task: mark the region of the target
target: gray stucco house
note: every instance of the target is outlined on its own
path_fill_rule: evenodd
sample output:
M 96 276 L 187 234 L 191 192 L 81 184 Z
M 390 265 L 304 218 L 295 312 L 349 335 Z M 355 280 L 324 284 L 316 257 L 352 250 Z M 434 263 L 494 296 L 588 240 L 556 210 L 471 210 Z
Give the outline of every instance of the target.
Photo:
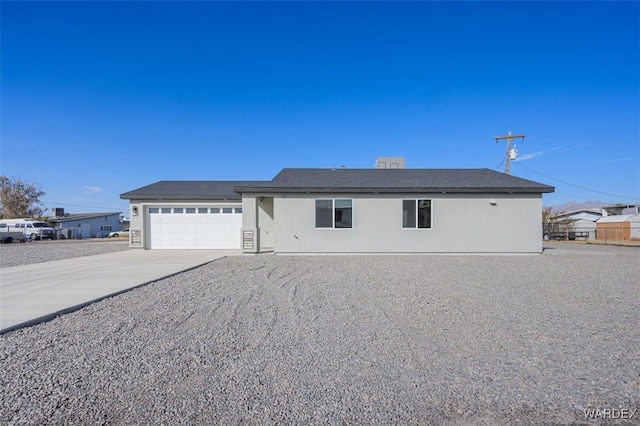
M 542 231 L 541 226 L 542 194 L 553 192 L 553 187 L 487 169 L 400 169 L 284 169 L 270 181 L 162 181 L 122 194 L 120 198 L 130 200 L 131 230 L 130 242 L 132 248 L 153 249 L 241 249 L 245 253 L 272 252 L 277 254 L 342 253 L 540 253 L 542 249 Z

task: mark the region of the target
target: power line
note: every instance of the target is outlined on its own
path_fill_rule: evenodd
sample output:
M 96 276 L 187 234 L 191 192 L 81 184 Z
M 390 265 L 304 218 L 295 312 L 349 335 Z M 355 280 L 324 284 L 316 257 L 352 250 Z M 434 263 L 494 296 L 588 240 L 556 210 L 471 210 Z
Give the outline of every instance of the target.
M 54 202 L 44 201 L 43 199 L 42 204 L 44 204 L 53 205 L 67 207 L 78 207 L 91 209 L 98 210 L 110 209 L 111 210 L 121 210 L 122 208 L 117 207 L 99 206 L 101 207 L 91 206 L 77 205 L 58 202 Z
M 513 163 L 528 170 L 532 172 L 545 177 L 561 183 L 575 187 L 584 190 L 596 193 L 602 194 L 619 198 L 623 198 L 632 200 L 636 201 L 640 200 L 639 198 L 630 197 L 616 194 L 609 193 L 588 188 L 570 183 L 550 176 L 536 171 L 517 162 Z
M 506 163 L 505 168 L 505 174 L 509 174 L 510 159 L 512 159 L 511 141 L 519 138 L 524 142 L 525 134 L 516 135 L 512 135 L 510 130 L 507 135 L 503 136 L 496 136 L 495 138 L 496 144 L 500 140 L 507 140 L 506 151 L 506 155 L 505 159 Z

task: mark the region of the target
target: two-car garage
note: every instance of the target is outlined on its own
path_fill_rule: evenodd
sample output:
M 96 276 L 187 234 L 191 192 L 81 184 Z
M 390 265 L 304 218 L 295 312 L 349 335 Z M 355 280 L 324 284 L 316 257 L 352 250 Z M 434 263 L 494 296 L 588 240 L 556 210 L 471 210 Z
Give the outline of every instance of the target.
M 132 248 L 153 249 L 211 249 L 240 250 L 243 218 L 241 195 L 234 190 L 235 185 L 244 185 L 256 182 L 248 181 L 161 181 L 121 194 L 121 198 L 130 200 L 130 244 Z
M 151 249 L 240 249 L 240 239 L 242 223 L 242 208 L 238 206 L 227 205 L 187 206 L 151 206 L 146 209 L 147 221 L 147 247 Z

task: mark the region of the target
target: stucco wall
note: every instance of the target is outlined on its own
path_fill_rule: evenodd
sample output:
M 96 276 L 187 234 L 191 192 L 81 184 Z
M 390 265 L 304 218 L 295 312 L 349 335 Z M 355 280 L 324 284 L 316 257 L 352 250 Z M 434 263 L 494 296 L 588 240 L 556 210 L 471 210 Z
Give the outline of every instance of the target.
M 258 203 L 258 215 L 259 235 L 260 251 L 268 250 L 272 250 L 274 246 L 274 201 L 273 197 L 262 197 Z
M 247 194 L 243 194 L 242 202 L 243 212 L 243 231 L 252 231 L 254 234 L 254 244 L 249 248 L 242 249 L 246 253 L 251 253 L 268 251 L 272 251 L 274 246 L 274 201 L 272 195 Z
M 540 253 L 542 249 L 542 236 L 541 223 L 542 199 L 540 194 L 395 194 L 391 195 L 381 194 L 371 199 L 369 195 L 337 194 L 332 198 L 353 198 L 353 229 L 315 229 L 315 198 L 329 198 L 324 195 L 297 195 L 287 194 L 274 197 L 275 236 L 274 243 L 276 253 L 410 253 L 414 252 L 435 253 Z M 401 199 L 427 198 L 432 200 L 432 229 L 403 229 L 401 221 Z
M 135 200 L 130 200 L 129 212 L 130 222 L 130 234 L 129 239 L 131 248 L 145 248 L 144 240 L 145 242 L 144 219 L 145 215 L 143 202 Z M 133 235 L 135 238 L 131 239 Z M 136 210 L 133 210 L 135 206 Z

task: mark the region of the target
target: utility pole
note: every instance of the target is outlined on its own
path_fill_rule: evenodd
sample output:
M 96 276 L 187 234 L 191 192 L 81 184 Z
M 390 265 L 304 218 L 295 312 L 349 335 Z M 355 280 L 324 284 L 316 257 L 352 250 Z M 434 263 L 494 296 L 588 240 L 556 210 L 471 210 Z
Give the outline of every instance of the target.
M 505 174 L 509 174 L 509 167 L 511 156 L 511 150 L 510 146 L 513 139 L 521 138 L 524 142 L 525 134 L 517 135 L 512 135 L 511 131 L 509 131 L 507 136 L 495 136 L 496 144 L 500 140 L 507 140 L 506 155 Z

